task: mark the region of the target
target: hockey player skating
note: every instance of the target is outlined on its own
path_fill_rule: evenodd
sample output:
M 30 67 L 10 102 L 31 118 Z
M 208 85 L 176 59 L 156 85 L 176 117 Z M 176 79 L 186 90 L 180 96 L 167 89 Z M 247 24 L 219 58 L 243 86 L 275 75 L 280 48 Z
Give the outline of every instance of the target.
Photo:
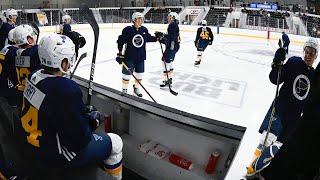
M 131 76 L 131 73 L 135 73 L 136 80 L 133 86 L 133 91 L 136 96 L 142 97 L 142 93 L 140 91 L 139 86 L 140 88 L 139 82 L 141 82 L 144 71 L 144 65 L 146 57 L 146 42 L 156 42 L 157 38 L 149 34 L 148 29 L 142 25 L 144 21 L 144 15 L 139 12 L 135 12 L 132 16 L 132 20 L 133 24 L 132 26 L 128 26 L 124 28 L 121 35 L 119 36 L 117 41 L 119 53 L 117 55 L 116 61 L 120 64 L 124 63 L 129 69 L 127 70 L 124 66 L 122 69 L 122 92 L 126 94 Z M 124 55 L 123 52 L 123 45 L 126 45 Z
M 288 139 L 296 127 L 297 122 L 301 115 L 305 103 L 309 96 L 309 92 L 312 85 L 312 79 L 314 74 L 314 70 L 312 66 L 318 54 L 319 46 L 316 39 L 309 39 L 304 45 L 304 59 L 294 56 L 288 59 L 288 60 L 283 66 L 282 64 L 285 59 L 286 52 L 284 48 L 279 48 L 276 52 L 273 60 L 272 69 L 269 75 L 270 80 L 273 84 L 277 84 L 279 68 L 282 68 L 281 74 L 279 80 L 279 84 L 283 83 L 278 96 L 274 101 L 274 107 L 270 107 L 260 128 L 259 131 L 262 135 L 258 146 L 254 154 L 254 160 L 247 169 L 247 175 L 250 176 L 254 175 L 263 169 L 268 166 L 274 156 L 281 147 Z M 269 125 L 269 121 L 271 121 L 270 131 L 268 133 Z
M 213 34 L 211 30 L 211 28 L 207 27 L 207 22 L 206 20 L 202 20 L 201 24 L 203 27 L 198 28 L 196 38 L 194 42 L 198 52 L 197 59 L 197 61 L 195 61 L 194 65 L 200 65 L 202 59 L 202 55 L 205 50 L 206 49 L 208 45 L 212 45 L 213 37 L 214 39 Z
M 106 172 L 120 180 L 122 176 L 122 150 L 123 144 L 122 139 L 118 135 L 111 133 L 99 133 L 93 132 L 98 126 L 103 118 L 100 112 L 94 110 L 94 108 L 86 108 L 82 100 L 82 92 L 77 84 L 64 76 L 70 69 L 75 58 L 75 47 L 72 41 L 66 36 L 55 34 L 50 34 L 42 38 L 39 44 L 38 51 L 43 68 L 35 72 L 29 76 L 24 93 L 24 101 L 21 119 L 21 124 L 24 131 L 22 136 L 27 142 L 33 150 L 36 161 L 40 163 L 41 168 L 71 168 L 85 165 L 90 163 L 103 162 Z
M 7 22 L 3 22 L 0 26 L 0 50 L 4 48 L 5 45 L 9 44 L 8 41 L 8 35 L 9 31 L 15 27 L 16 19 L 18 15 L 17 11 L 14 9 L 8 9 L 5 13 L 5 15 Z
M 285 32 L 282 32 L 282 38 L 281 38 L 283 43 L 283 47 L 286 51 L 286 54 L 288 54 L 289 44 L 290 44 L 290 40 L 288 36 Z
M 167 19 L 169 24 L 167 30 L 167 34 L 159 33 L 161 32 L 156 32 L 156 35 L 159 39 L 161 43 L 165 44 L 166 47 L 162 57 L 164 78 L 163 83 L 159 86 L 161 87 L 165 87 L 169 85 L 169 83 L 172 84 L 172 76 L 174 68 L 173 67 L 172 62 L 174 61 L 176 53 L 177 53 L 180 47 L 180 38 L 178 22 L 179 15 L 175 12 L 170 12 L 168 15 Z
M 279 151 L 275 156 L 269 166 L 260 172 L 261 176 L 266 180 L 315 180 L 319 179 L 319 172 L 320 162 L 319 147 L 320 145 L 317 139 L 320 135 L 319 127 L 320 127 L 320 81 L 320 65 L 319 63 L 315 71 L 315 75 L 313 87 L 311 89 L 310 95 L 309 99 L 304 108 L 302 117 L 299 121 L 296 129 L 291 136 L 287 142 L 283 144 L 283 145 Z

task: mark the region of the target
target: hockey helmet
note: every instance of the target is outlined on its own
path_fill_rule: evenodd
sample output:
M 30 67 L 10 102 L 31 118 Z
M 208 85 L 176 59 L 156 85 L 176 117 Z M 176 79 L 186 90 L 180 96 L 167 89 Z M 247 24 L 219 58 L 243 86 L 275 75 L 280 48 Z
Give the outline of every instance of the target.
M 15 28 L 13 29 L 11 29 L 8 34 L 8 40 L 15 43 L 14 36 L 14 34 Z
M 14 9 L 7 9 L 5 13 L 7 19 L 12 19 L 12 16 L 18 16 L 18 14 L 16 10 Z
M 67 21 L 69 18 L 71 22 L 71 16 L 67 14 L 63 16 L 62 15 L 62 20 L 63 22 L 67 22 Z
M 168 17 L 171 17 L 175 20 L 179 20 L 179 15 L 175 12 L 170 12 L 168 15 Z
M 42 38 L 39 44 L 38 51 L 39 57 L 42 65 L 53 68 L 59 68 L 60 72 L 67 73 L 70 69 L 69 67 L 68 71 L 64 71 L 61 66 L 62 62 L 62 60 L 67 59 L 70 65 L 70 67 L 72 66 L 75 59 L 75 46 L 71 39 L 68 37 L 63 35 L 53 34 L 49 34 L 51 35 L 47 35 Z
M 314 49 L 315 49 L 316 55 L 315 53 L 315 57 L 316 59 L 318 54 L 319 48 L 319 44 L 317 40 L 318 39 L 312 38 L 311 38 L 307 40 L 304 45 L 303 49 L 304 51 L 306 47 L 310 47 Z
M 18 45 L 29 44 L 28 39 L 28 37 L 30 37 L 34 39 L 36 41 L 37 34 L 34 29 L 34 28 L 29 25 L 24 24 L 16 27 L 13 33 L 13 39 L 15 40 L 14 42 Z
M 144 18 L 144 15 L 140 12 L 134 12 L 132 15 L 132 21 L 134 21 L 139 18 Z
M 202 20 L 201 23 L 201 25 L 206 26 L 207 25 L 207 21 L 206 20 Z

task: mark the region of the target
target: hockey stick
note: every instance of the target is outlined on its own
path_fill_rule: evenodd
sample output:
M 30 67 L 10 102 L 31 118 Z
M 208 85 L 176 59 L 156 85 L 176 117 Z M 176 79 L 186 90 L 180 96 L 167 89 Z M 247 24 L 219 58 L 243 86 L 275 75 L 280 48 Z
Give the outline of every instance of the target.
M 80 8 L 82 12 L 86 15 L 86 18 L 88 22 L 93 30 L 94 34 L 94 47 L 92 60 L 91 67 L 90 75 L 87 98 L 87 104 L 89 104 L 91 103 L 92 89 L 95 66 L 95 63 L 96 59 L 97 49 L 99 34 L 99 27 L 95 18 L 92 12 L 86 4 L 82 4 Z
M 124 68 L 125 66 L 125 68 L 134 78 L 144 90 L 149 96 L 153 101 L 155 103 L 157 103 L 153 97 L 151 95 L 141 83 L 136 77 L 133 73 L 127 66 L 124 62 L 122 64 Z
M 175 95 L 176 96 L 179 94 L 171 89 L 171 85 L 169 81 L 170 81 L 169 78 L 168 72 L 166 64 L 167 63 L 163 60 L 165 59 L 162 59 L 165 67 L 166 74 L 168 82 L 169 89 L 171 94 Z M 159 43 L 161 47 L 162 54 L 162 58 L 164 57 L 164 53 L 163 48 L 161 43 L 159 41 Z
M 33 30 L 36 30 L 36 35 L 37 37 L 36 44 L 38 44 L 38 42 L 40 34 L 40 30 L 37 24 L 33 22 L 32 24 L 31 22 L 31 26 L 35 29 Z
M 70 79 L 72 79 L 75 72 L 79 64 L 82 60 L 83 59 L 86 57 L 87 57 L 87 52 L 84 53 L 80 55 L 82 56 L 79 57 L 75 67 L 72 72 L 70 76 Z
M 281 75 L 282 67 L 283 63 L 282 61 L 278 70 L 277 77 L 277 83 L 276 92 L 274 100 L 272 104 L 272 109 L 270 117 L 268 124 L 268 126 L 266 136 L 264 140 L 264 141 L 261 152 L 263 152 L 263 151 L 265 148 L 269 133 L 270 133 L 270 131 L 272 124 L 273 119 L 274 121 L 275 109 L 275 103 L 279 94 L 280 79 Z M 280 39 L 279 40 L 278 44 L 280 48 L 283 48 Z

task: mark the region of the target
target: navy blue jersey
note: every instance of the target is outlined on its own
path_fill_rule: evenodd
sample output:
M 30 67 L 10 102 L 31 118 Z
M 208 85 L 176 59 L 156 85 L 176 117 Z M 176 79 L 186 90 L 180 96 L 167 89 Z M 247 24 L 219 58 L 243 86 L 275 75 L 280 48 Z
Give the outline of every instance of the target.
M 6 44 L 7 42 L 8 44 L 8 34 L 11 29 L 15 28 L 15 25 L 14 24 L 10 25 L 11 24 L 5 22 L 1 24 L 0 31 L 0 51 Z
M 283 47 L 288 47 L 290 43 L 290 40 L 287 34 L 282 34 Z
M 119 51 L 121 51 L 123 47 L 124 43 L 125 45 L 126 43 L 125 56 L 126 61 L 132 61 L 137 62 L 144 61 L 146 58 L 146 43 L 149 42 L 156 42 L 157 38 L 151 35 L 146 27 L 142 26 L 139 28 L 137 28 L 132 25 L 133 26 L 128 26 L 123 29 L 122 33 L 119 37 L 117 42 Z
M 71 25 L 69 24 L 63 24 L 62 35 L 70 36 L 69 35 L 70 30 L 71 32 Z
M 16 72 L 15 67 L 15 60 L 16 52 L 18 49 L 17 47 L 9 45 L 6 45 L 0 52 L 0 96 L 5 97 L 7 97 L 8 93 L 9 93 L 10 89 L 14 88 L 17 84 Z
M 207 42 L 212 42 L 213 40 L 213 34 L 211 30 L 211 28 L 207 27 L 200 27 L 199 29 L 198 27 L 196 39 L 195 41 L 198 43 L 205 42 L 209 43 Z
M 27 78 L 29 74 L 41 68 L 41 63 L 38 54 L 38 45 L 37 45 L 32 46 L 32 47 L 24 49 L 19 49 L 17 52 L 15 63 L 18 82 L 18 87 L 17 85 L 18 90 L 22 92 L 24 91 L 25 82 L 26 76 Z
M 180 40 L 179 27 L 176 21 L 173 21 L 168 25 L 167 32 L 164 37 L 167 39 L 166 48 L 177 51 L 179 48 L 180 44 Z
M 64 165 L 69 162 L 78 155 L 81 150 L 88 145 L 89 141 L 91 140 L 92 130 L 90 126 L 90 120 L 89 116 L 85 114 L 85 108 L 82 99 L 82 93 L 78 85 L 73 81 L 64 77 L 59 77 L 42 73 L 43 70 L 39 70 L 29 76 L 24 93 L 23 100 L 23 104 L 21 116 L 21 124 L 24 130 L 23 135 L 28 143 L 31 144 L 34 150 L 36 158 L 40 159 L 43 162 L 49 163 L 51 167 Z
M 308 98 L 312 83 L 311 83 L 315 72 L 314 68 L 311 67 L 306 64 L 303 59 L 299 57 L 294 56 L 290 58 L 283 66 L 281 73 L 280 83 L 284 83 L 280 89 L 279 95 L 276 101 L 276 112 L 278 112 L 280 116 L 284 116 L 289 118 L 281 118 L 283 124 L 287 124 L 287 121 L 294 120 L 300 117 L 305 103 Z M 278 68 L 273 68 L 269 75 L 270 80 L 273 84 L 277 83 Z

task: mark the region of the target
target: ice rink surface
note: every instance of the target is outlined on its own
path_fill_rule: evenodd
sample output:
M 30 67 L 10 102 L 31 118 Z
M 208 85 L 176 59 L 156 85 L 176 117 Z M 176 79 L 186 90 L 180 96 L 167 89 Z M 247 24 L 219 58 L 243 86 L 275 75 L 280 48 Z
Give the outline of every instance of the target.
M 271 69 L 271 63 L 275 52 L 278 47 L 276 40 L 269 40 L 261 38 L 223 34 L 218 34 L 214 33 L 214 40 L 212 45 L 207 48 L 203 55 L 203 59 L 198 69 L 193 65 L 197 56 L 197 52 L 194 43 L 196 32 L 194 27 L 193 30 L 183 31 L 180 32 L 181 40 L 181 46 L 179 51 L 173 64 L 174 68 L 173 89 L 180 94 L 176 97 L 169 93 L 168 89 L 160 89 L 159 86 L 163 79 L 162 70 L 161 51 L 159 43 L 147 43 L 147 58 L 145 62 L 145 70 L 142 83 L 158 103 L 190 113 L 202 116 L 216 120 L 242 126 L 247 128 L 239 149 L 232 165 L 226 178 L 232 180 L 238 179 L 247 172 L 245 168 L 251 160 L 252 153 L 257 145 L 260 137 L 258 129 L 275 95 L 276 86 L 270 83 L 268 75 Z M 100 33 L 94 77 L 94 82 L 122 91 L 122 79 L 121 66 L 114 60 L 118 51 L 116 41 L 122 30 L 122 27 L 118 28 L 101 28 Z M 75 74 L 78 76 L 88 79 L 91 65 L 91 60 L 93 48 L 93 33 L 90 29 L 78 30 L 86 38 L 87 42 L 86 46 L 79 52 L 89 52 L 89 57 L 83 60 L 80 64 Z M 292 43 L 289 49 L 289 57 L 295 55 L 302 56 L 302 44 Z M 131 78 L 128 93 L 132 94 L 133 90 L 132 85 L 135 79 Z M 151 101 L 147 94 L 141 89 L 144 98 Z M 151 28 L 148 30 L 152 34 L 159 29 Z M 158 30 L 165 32 L 164 28 Z

